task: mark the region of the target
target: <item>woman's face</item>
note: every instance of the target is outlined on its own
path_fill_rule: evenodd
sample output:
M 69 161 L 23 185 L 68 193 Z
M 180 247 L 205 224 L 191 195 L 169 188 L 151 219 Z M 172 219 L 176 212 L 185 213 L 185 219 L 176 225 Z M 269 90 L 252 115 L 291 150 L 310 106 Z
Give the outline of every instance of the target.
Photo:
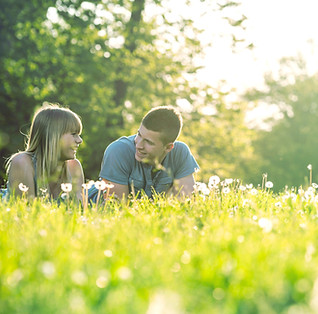
M 82 139 L 78 133 L 73 133 L 70 132 L 63 134 L 60 140 L 60 144 L 61 154 L 60 160 L 63 161 L 76 158 L 76 153 L 78 146 L 82 143 Z

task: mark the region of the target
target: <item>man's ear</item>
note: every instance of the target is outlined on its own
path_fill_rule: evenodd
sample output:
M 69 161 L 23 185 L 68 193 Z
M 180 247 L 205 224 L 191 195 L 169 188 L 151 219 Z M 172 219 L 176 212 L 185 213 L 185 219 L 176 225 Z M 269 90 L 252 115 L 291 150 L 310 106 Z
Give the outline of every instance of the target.
M 167 153 L 171 151 L 173 149 L 174 145 L 174 143 L 170 143 L 166 144 L 166 151 Z

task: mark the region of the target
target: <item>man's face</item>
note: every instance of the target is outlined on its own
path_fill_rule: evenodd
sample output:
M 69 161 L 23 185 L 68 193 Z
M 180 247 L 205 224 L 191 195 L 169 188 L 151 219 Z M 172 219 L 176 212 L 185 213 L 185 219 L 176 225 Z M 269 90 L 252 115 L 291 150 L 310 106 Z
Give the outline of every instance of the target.
M 164 145 L 162 142 L 160 137 L 161 133 L 149 130 L 141 124 L 141 125 L 135 138 L 135 144 L 136 148 L 135 159 L 140 162 L 148 163 L 154 165 L 161 162 L 165 156 L 173 147 L 173 143 L 171 143 Z

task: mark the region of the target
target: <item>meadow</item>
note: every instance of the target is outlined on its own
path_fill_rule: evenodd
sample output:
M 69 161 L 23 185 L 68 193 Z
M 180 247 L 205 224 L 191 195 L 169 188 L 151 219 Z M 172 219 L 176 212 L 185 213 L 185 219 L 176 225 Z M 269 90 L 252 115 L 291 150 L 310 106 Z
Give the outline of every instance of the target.
M 311 186 L 307 189 L 290 189 L 278 194 L 273 193 L 269 184 L 256 188 L 233 180 L 212 185 L 198 184 L 196 193 L 189 199 L 156 196 L 153 201 L 146 198 L 120 202 L 111 200 L 97 208 L 89 206 L 84 210 L 77 204 L 46 202 L 40 199 L 28 203 L 25 199 L 0 201 L 0 313 L 145 313 L 149 314 L 166 313 L 287 313 L 318 313 L 318 307 L 318 218 L 316 189 Z

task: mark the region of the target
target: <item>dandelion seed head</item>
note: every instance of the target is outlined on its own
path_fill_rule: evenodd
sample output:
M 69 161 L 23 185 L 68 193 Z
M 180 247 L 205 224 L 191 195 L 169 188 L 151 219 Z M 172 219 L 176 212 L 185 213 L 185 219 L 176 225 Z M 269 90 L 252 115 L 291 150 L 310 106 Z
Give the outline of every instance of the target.
M 72 184 L 70 183 L 62 183 L 61 186 L 61 190 L 66 193 L 68 193 L 72 191 Z
M 47 231 L 45 229 L 41 229 L 40 231 L 39 229 L 39 235 L 42 237 L 46 237 L 47 235 Z
M 106 287 L 109 281 L 107 277 L 103 276 L 99 276 L 96 280 L 96 285 L 98 288 L 102 288 L 101 289 Z
M 19 190 L 23 192 L 24 193 L 28 191 L 29 187 L 28 187 L 22 183 L 21 182 L 18 186 Z
M 130 269 L 128 267 L 124 266 L 121 267 L 117 270 L 117 274 L 120 279 L 123 280 L 128 280 L 132 277 L 132 273 Z
M 214 175 L 210 177 L 209 180 L 209 184 L 208 184 L 210 188 L 210 185 L 215 186 L 219 184 L 220 182 L 220 178 L 216 175 Z
M 308 170 L 312 170 L 312 165 L 310 164 L 308 164 L 307 168 Z
M 162 239 L 159 237 L 157 237 L 153 239 L 153 243 L 157 245 L 163 244 L 162 243 Z
M 24 275 L 21 269 L 17 269 L 11 273 L 8 277 L 7 280 L 7 284 L 11 287 L 13 288 L 17 286 L 20 281 L 24 278 Z
M 215 288 L 213 291 L 213 295 L 214 299 L 218 300 L 222 300 L 225 296 L 225 293 L 223 289 L 221 288 Z
M 76 270 L 78 271 L 74 271 L 71 275 L 71 278 L 74 283 L 80 286 L 84 285 L 84 283 L 85 285 L 88 279 L 87 276 L 84 271 Z
M 263 231 L 267 233 L 271 231 L 273 226 L 273 225 L 272 221 L 266 218 L 260 218 L 258 222 L 259 226 L 263 229 Z
M 98 181 L 95 182 L 95 187 L 99 190 L 105 190 L 106 188 L 106 183 L 102 180 Z
M 114 184 L 108 183 L 107 182 L 105 188 L 110 189 L 112 189 L 114 186 Z
M 91 180 L 86 183 L 82 184 L 82 186 L 83 188 L 88 190 L 89 189 L 95 184 L 95 181 Z
M 230 188 L 226 187 L 225 186 L 222 190 L 222 191 L 224 194 L 228 194 L 230 192 Z
M 312 183 L 312 187 L 315 189 L 317 189 L 318 188 L 318 184 L 316 183 Z
M 95 282 L 97 287 L 102 289 L 106 287 L 110 280 L 110 274 L 108 270 L 104 269 L 103 269 L 99 271 L 99 274 Z
M 83 298 L 80 294 L 76 294 L 72 293 L 69 299 L 69 304 L 72 311 L 73 312 L 79 313 L 83 311 L 83 308 L 85 308 L 85 302 Z
M 180 259 L 183 264 L 189 264 L 191 260 L 191 255 L 188 251 L 184 251 L 181 257 L 181 259 Z
M 244 199 L 243 202 L 242 206 L 245 207 L 249 205 L 250 205 L 251 201 L 248 199 Z
M 273 187 L 273 183 L 271 181 L 267 181 L 265 185 L 265 187 L 270 189 L 271 188 Z
M 244 191 L 248 188 L 246 186 L 240 185 L 239 188 L 241 191 Z
M 113 255 L 112 251 L 108 249 L 109 250 L 105 250 L 104 253 L 104 255 L 109 258 L 113 256 Z
M 54 263 L 49 261 L 45 261 L 40 265 L 40 269 L 44 276 L 49 279 L 53 278 L 55 276 L 55 272 L 56 272 Z
M 307 192 L 314 193 L 315 191 L 314 187 L 310 186 L 312 187 L 308 187 Z
M 167 313 L 172 314 L 183 313 L 181 306 L 181 299 L 179 295 L 173 291 L 169 290 L 158 290 L 151 296 L 148 308 L 146 314 L 152 314 Z
M 253 195 L 257 195 L 258 194 L 258 190 L 254 188 L 253 187 L 250 191 L 250 194 Z
M 242 235 L 238 236 L 237 240 L 239 243 L 243 243 L 245 239 L 246 238 Z
M 232 178 L 228 178 L 226 179 L 225 180 L 225 184 L 229 185 L 233 183 L 234 180 Z

